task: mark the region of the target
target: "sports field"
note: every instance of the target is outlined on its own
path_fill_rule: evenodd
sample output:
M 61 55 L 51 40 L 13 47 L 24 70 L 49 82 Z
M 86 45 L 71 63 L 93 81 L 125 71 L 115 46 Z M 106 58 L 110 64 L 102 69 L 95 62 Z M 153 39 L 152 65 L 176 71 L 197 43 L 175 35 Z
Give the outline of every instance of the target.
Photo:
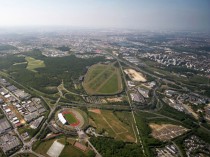
M 64 114 L 64 116 L 65 118 L 68 123 L 69 124 L 73 124 L 78 122 L 78 121 L 75 116 L 71 113 L 68 113 Z
M 33 72 L 37 72 L 36 69 L 39 68 L 44 68 L 45 66 L 45 65 L 44 61 L 40 60 L 37 60 L 31 57 L 25 57 L 26 62 L 27 60 L 27 65 L 26 69 L 27 69 Z
M 107 65 L 103 64 L 96 64 L 92 66 L 91 66 L 88 71 L 85 77 L 83 84 L 83 86 L 88 95 L 104 95 L 108 94 L 109 95 L 116 94 L 122 91 L 123 89 L 122 80 L 120 72 L 120 70 L 112 65 L 112 64 Z

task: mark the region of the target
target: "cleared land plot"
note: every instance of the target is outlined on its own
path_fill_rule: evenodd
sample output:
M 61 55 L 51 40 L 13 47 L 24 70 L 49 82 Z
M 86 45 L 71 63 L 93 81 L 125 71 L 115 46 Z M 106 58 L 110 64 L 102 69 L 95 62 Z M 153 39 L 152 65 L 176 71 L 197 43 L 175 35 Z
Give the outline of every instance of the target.
M 28 63 L 26 69 L 27 69 L 33 72 L 37 72 L 36 69 L 39 68 L 44 68 L 45 66 L 45 65 L 44 61 L 40 60 L 37 60 L 31 57 L 25 57 L 25 59 L 27 62 Z
M 27 62 L 22 62 L 18 63 L 14 63 L 13 65 L 18 65 L 27 64 Z
M 151 127 L 152 131 L 152 136 L 155 138 L 160 140 L 161 141 L 167 141 L 172 139 L 183 134 L 188 131 L 189 131 L 189 130 L 183 127 L 178 125 L 168 124 L 158 124 L 150 123 L 149 126 Z
M 196 119 L 199 119 L 199 115 L 195 112 L 194 111 L 191 106 L 187 105 L 188 104 L 183 104 L 184 108 Z
M 62 144 L 56 141 L 54 141 L 54 142 L 50 148 L 47 153 L 50 157 L 59 157 L 59 156 L 64 148 L 65 146 Z
M 101 95 L 112 94 L 116 94 L 122 91 L 123 89 L 121 75 L 119 69 L 110 64 L 108 65 L 100 64 L 96 64 L 92 66 L 91 66 L 88 71 L 85 77 L 83 84 L 83 86 L 88 95 Z
M 107 98 L 106 100 L 111 103 L 114 102 L 122 102 L 123 100 L 123 98 L 121 97 L 117 97 L 115 98 Z
M 23 117 L 20 113 L 13 105 L 10 105 L 8 106 L 18 119 L 19 120 L 21 124 L 25 124 L 26 123 Z
M 112 111 L 105 110 L 101 110 L 101 114 L 90 112 L 92 111 L 89 111 L 89 115 L 92 117 L 93 121 L 91 122 L 93 126 L 94 126 L 97 128 L 96 131 L 99 132 L 102 130 L 105 130 L 105 135 L 107 136 L 116 138 L 116 139 L 125 141 L 130 142 L 135 142 L 135 136 L 133 130 L 132 125 L 130 125 L 124 123 L 118 119 Z M 131 121 L 130 121 L 130 124 L 133 122 Z M 129 114 L 127 111 L 127 115 Z
M 75 142 L 74 145 L 75 147 L 85 152 L 87 150 L 87 146 L 84 145 L 79 142 Z
M 98 113 L 96 114 L 101 114 L 101 110 L 99 109 L 93 109 L 89 110 L 89 112 Z
M 142 73 L 138 72 L 133 69 L 125 69 L 124 71 L 129 77 L 132 81 L 146 82 L 147 81 L 145 77 L 144 77 Z

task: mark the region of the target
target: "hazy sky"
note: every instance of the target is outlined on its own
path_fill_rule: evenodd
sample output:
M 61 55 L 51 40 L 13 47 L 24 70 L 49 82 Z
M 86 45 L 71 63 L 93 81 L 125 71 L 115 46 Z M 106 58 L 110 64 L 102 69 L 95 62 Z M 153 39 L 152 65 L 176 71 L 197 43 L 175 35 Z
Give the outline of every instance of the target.
M 0 26 L 63 26 L 102 27 L 128 28 L 141 29 L 176 29 L 187 30 L 191 29 L 200 30 L 210 30 L 210 0 L 139 0 L 0 0 Z

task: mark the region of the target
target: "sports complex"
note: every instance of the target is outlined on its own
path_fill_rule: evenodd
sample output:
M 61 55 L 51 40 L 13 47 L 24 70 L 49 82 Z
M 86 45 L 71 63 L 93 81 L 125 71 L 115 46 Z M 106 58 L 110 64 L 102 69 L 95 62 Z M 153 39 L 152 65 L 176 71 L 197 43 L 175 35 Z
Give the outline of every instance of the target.
M 86 113 L 79 109 L 75 108 L 60 108 L 55 114 L 54 123 L 55 121 L 54 126 L 56 125 L 56 129 L 64 133 L 68 134 L 72 134 L 76 133 L 77 130 L 83 129 L 87 127 L 88 125 L 88 118 Z

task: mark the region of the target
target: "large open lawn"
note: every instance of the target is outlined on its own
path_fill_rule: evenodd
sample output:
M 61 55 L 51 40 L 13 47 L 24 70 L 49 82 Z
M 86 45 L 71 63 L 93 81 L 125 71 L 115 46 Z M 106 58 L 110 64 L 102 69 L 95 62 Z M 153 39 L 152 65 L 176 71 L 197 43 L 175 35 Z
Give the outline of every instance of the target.
M 135 142 L 136 138 L 135 140 L 134 126 L 131 113 L 129 112 L 115 112 L 107 110 L 100 110 L 100 112 L 96 113 L 91 110 L 88 112 L 92 119 L 92 121 L 90 121 L 90 124 L 95 127 L 97 132 L 101 132 L 103 130 L 105 131 L 104 135 L 128 142 Z
M 67 138 L 66 140 L 69 144 L 66 145 L 60 155 L 60 157 L 70 157 L 68 156 L 77 157 L 81 157 L 81 156 L 85 157 L 87 156 L 87 152 L 84 152 L 80 150 L 74 146 L 73 145 L 75 141 L 76 140 L 69 139 Z M 35 150 L 35 152 L 36 152 L 42 155 L 47 156 L 47 152 L 53 143 L 56 139 L 51 139 L 53 140 L 42 141 L 39 145 Z M 64 138 L 61 138 L 57 139 L 59 143 L 65 144 L 65 140 Z
M 36 155 L 29 153 L 20 153 L 22 154 L 18 154 L 13 157 L 38 157 Z
M 44 61 L 40 60 L 37 60 L 31 57 L 25 57 L 25 59 L 27 62 L 28 63 L 26 69 L 31 70 L 29 71 L 37 72 L 36 69 L 39 68 L 44 68 L 45 66 L 45 65 Z
M 108 94 L 109 95 L 116 94 L 122 91 L 123 89 L 122 81 L 120 71 L 119 69 L 115 67 L 111 64 L 107 65 L 103 64 L 96 64 L 92 66 L 91 66 L 88 71 L 85 77 L 83 84 L 83 86 L 88 95 L 104 95 Z
M 35 150 L 35 152 L 40 153 L 38 154 L 46 155 L 48 150 L 51 146 L 55 140 L 48 140 L 46 141 L 42 141 L 39 145 Z
M 71 157 L 69 156 L 76 157 L 80 157 L 84 156 L 84 157 L 87 155 L 85 153 L 76 148 L 72 145 L 67 145 L 64 149 L 60 155 L 60 157 Z

